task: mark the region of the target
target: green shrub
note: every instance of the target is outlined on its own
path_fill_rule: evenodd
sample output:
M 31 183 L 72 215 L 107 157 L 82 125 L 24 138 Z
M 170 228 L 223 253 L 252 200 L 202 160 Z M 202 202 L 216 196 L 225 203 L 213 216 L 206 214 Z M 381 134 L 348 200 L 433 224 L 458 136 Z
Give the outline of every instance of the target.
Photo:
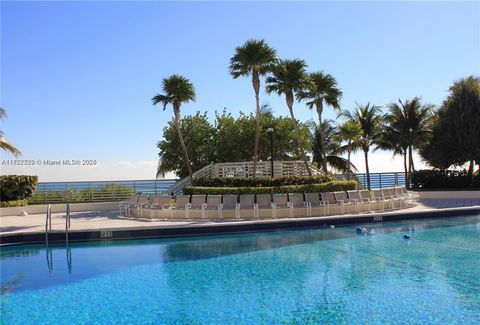
M 22 175 L 5 175 L 0 177 L 0 201 L 11 201 L 29 198 L 34 192 L 38 181 L 38 176 Z
M 432 170 L 421 170 L 410 173 L 410 181 L 412 189 L 469 189 L 480 188 L 480 176 L 474 174 L 471 178 L 466 171 L 441 170 L 436 169 Z
M 24 206 L 28 205 L 28 204 L 27 200 L 23 199 L 18 199 L 20 200 L 1 201 L 0 203 L 0 207 L 17 207 Z
M 197 178 L 192 181 L 192 186 L 207 187 L 272 187 L 288 185 L 318 184 L 336 180 L 330 175 L 321 175 L 323 176 L 301 177 L 285 177 L 273 178 L 269 177 L 245 178 Z
M 333 181 L 320 184 L 289 185 L 268 187 L 267 186 L 255 187 L 211 187 L 189 186 L 183 189 L 184 194 L 212 194 L 210 195 L 219 194 L 254 194 L 277 193 L 293 193 L 316 192 L 326 192 L 337 191 L 352 190 L 357 188 L 357 181 Z

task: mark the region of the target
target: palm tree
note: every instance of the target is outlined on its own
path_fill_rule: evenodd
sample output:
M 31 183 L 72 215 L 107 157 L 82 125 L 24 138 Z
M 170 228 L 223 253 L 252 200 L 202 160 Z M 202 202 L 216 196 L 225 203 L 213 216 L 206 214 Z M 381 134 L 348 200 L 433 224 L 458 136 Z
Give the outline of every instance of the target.
M 16 157 L 19 157 L 21 154 L 20 150 L 18 149 L 10 143 L 4 138 L 4 133 L 1 129 L 0 132 L 0 148 L 12 154 Z M 2 120 L 7 117 L 7 114 L 5 110 L 1 107 L 0 108 L 0 120 Z
M 162 79 L 162 90 L 164 94 L 157 94 L 152 99 L 153 105 L 159 104 L 159 103 L 163 105 L 163 110 L 165 110 L 168 104 L 172 105 L 174 113 L 177 132 L 184 155 L 185 162 L 190 178 L 193 178 L 190 158 L 189 160 L 187 149 L 182 135 L 180 123 L 180 113 L 181 105 L 190 101 L 195 101 L 196 97 L 194 86 L 188 79 L 180 75 L 174 74 L 169 77 Z
M 312 159 L 320 166 L 326 165 L 344 174 L 348 172 L 353 173 L 357 171 L 356 167 L 353 163 L 349 162 L 344 158 L 338 155 L 340 150 L 340 146 L 336 138 L 337 130 L 332 125 L 333 121 L 329 120 L 322 120 L 322 127 L 318 127 L 314 121 L 310 121 L 309 126 L 311 130 L 312 154 Z M 320 145 L 320 141 L 324 142 L 323 146 Z M 320 136 L 319 132 L 323 132 L 323 136 Z M 323 149 L 323 153 L 319 151 Z M 324 171 L 328 173 L 328 169 Z
M 276 93 L 279 95 L 285 95 L 286 103 L 288 107 L 292 121 L 298 147 L 303 158 L 308 175 L 312 175 L 311 170 L 306 157 L 304 146 L 301 140 L 297 122 L 294 115 L 293 106 L 295 99 L 295 95 L 301 88 L 304 81 L 306 65 L 305 61 L 297 59 L 292 60 L 279 60 L 277 64 L 273 67 L 272 72 L 273 76 L 267 77 L 267 85 L 266 89 L 267 93 Z
M 323 109 L 324 105 L 328 105 L 336 109 L 340 109 L 340 100 L 343 94 L 341 90 L 338 87 L 335 79 L 331 74 L 326 74 L 322 71 L 311 73 L 309 73 L 303 86 L 297 93 L 297 100 L 308 100 L 307 105 L 310 109 L 316 108 L 318 116 L 318 128 L 323 126 L 322 117 Z M 326 159 L 322 159 L 323 164 L 321 166 L 326 173 L 327 168 L 326 163 Z M 325 146 L 324 139 L 321 138 L 319 142 L 319 146 Z M 323 133 L 320 129 L 319 135 L 323 137 Z M 325 150 L 321 148 L 320 152 L 325 152 Z
M 241 46 L 236 48 L 234 56 L 230 60 L 230 74 L 235 79 L 241 76 L 251 76 L 252 84 L 254 90 L 256 103 L 256 117 L 255 138 L 253 164 L 253 174 L 256 178 L 256 172 L 258 157 L 260 133 L 260 119 L 261 111 L 259 94 L 260 90 L 260 76 L 265 76 L 271 69 L 276 59 L 276 50 L 270 47 L 265 40 L 259 40 L 249 39 Z
M 430 131 L 429 125 L 432 117 L 433 105 L 429 104 L 422 105 L 420 97 L 416 97 L 411 100 L 407 100 L 403 101 L 399 99 L 397 103 L 392 103 L 388 105 L 389 112 L 383 116 L 385 122 L 383 140 L 383 148 L 393 150 L 395 154 L 402 154 L 404 157 L 405 179 L 407 180 L 407 174 L 414 170 L 413 155 L 413 149 L 419 148 L 425 141 Z M 407 171 L 407 154 L 408 156 L 408 172 Z
M 381 107 L 368 103 L 362 106 L 363 105 L 356 104 L 356 110 L 352 113 L 348 111 L 342 111 L 340 115 L 356 121 L 361 125 L 362 133 L 359 143 L 360 148 L 364 153 L 367 181 L 367 188 L 370 189 L 370 177 L 368 161 L 368 154 L 371 146 L 377 144 L 380 139 L 381 131 L 380 127 L 382 122 L 381 111 Z
M 337 126 L 337 132 L 335 137 L 338 142 L 348 142 L 339 148 L 338 152 L 347 152 L 347 160 L 348 164 L 347 175 L 347 180 L 350 180 L 351 160 L 351 153 L 356 151 L 360 146 L 360 141 L 362 134 L 362 129 L 359 123 L 354 120 L 350 119 L 345 122 Z

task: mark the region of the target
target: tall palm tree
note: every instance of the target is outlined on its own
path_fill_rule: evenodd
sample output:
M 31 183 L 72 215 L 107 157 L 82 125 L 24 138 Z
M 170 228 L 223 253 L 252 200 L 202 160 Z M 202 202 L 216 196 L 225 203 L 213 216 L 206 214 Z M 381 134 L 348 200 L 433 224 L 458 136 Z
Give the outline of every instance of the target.
M 192 171 L 191 164 L 181 130 L 180 121 L 180 113 L 181 105 L 191 101 L 195 101 L 196 97 L 194 86 L 188 79 L 180 75 L 174 74 L 169 77 L 162 79 L 162 88 L 163 94 L 157 94 L 152 99 L 153 105 L 162 104 L 164 111 L 168 104 L 172 105 L 175 118 L 176 128 L 180 143 L 183 150 L 185 162 L 190 177 L 192 180 Z
M 301 140 L 297 122 L 294 115 L 293 106 L 295 99 L 295 95 L 301 88 L 304 81 L 306 65 L 305 61 L 297 59 L 292 60 L 279 60 L 272 70 L 273 76 L 267 77 L 267 85 L 266 89 L 267 93 L 276 93 L 279 95 L 284 95 L 289 110 L 293 125 L 297 143 L 309 176 L 312 175 L 305 152 L 304 145 Z
M 345 122 L 337 126 L 337 131 L 335 137 L 338 142 L 346 142 L 346 144 L 340 147 L 338 151 L 341 152 L 347 152 L 347 160 L 348 164 L 347 175 L 347 180 L 350 180 L 351 160 L 351 153 L 355 151 L 360 148 L 360 141 L 362 134 L 362 129 L 359 123 L 354 120 L 350 119 Z
M 241 76 L 251 76 L 252 84 L 254 90 L 256 103 L 256 121 L 255 134 L 253 175 L 256 177 L 256 173 L 258 157 L 260 133 L 260 119 L 261 111 L 259 94 L 260 90 L 260 77 L 265 75 L 272 70 L 271 69 L 276 59 L 276 50 L 270 47 L 265 40 L 259 40 L 249 39 L 241 46 L 236 48 L 234 56 L 230 60 L 230 75 L 235 79 Z
M 429 104 L 422 104 L 419 96 L 412 99 L 403 101 L 399 99 L 397 103 L 392 103 L 388 105 L 389 112 L 384 115 L 385 127 L 384 125 L 383 146 L 384 148 L 393 150 L 395 154 L 401 153 L 404 157 L 405 178 L 414 169 L 413 156 L 413 149 L 417 149 L 425 142 L 430 130 L 429 126 L 432 115 L 433 105 Z M 408 172 L 407 169 L 407 155 L 408 157 Z
M 4 138 L 4 133 L 1 129 L 0 132 L 0 148 L 12 154 L 16 157 L 19 157 L 21 154 L 20 150 L 18 149 L 10 143 Z M 0 120 L 2 120 L 7 117 L 7 114 L 5 110 L 1 107 L 0 108 Z
M 309 126 L 311 131 L 312 153 L 312 159 L 320 166 L 326 165 L 335 170 L 345 174 L 348 172 L 351 174 L 357 171 L 356 167 L 353 163 L 349 162 L 344 158 L 338 155 L 340 150 L 340 146 L 336 138 L 337 129 L 332 126 L 333 120 L 322 120 L 323 127 L 319 128 L 314 121 L 310 121 Z M 321 132 L 324 133 L 322 137 L 318 134 Z M 324 142 L 323 146 L 320 145 L 320 141 Z M 323 153 L 319 151 L 323 149 Z M 328 173 L 328 169 L 324 171 Z
M 368 154 L 371 146 L 377 144 L 380 139 L 382 118 L 381 115 L 381 107 L 368 103 L 365 105 L 356 104 L 356 110 L 352 113 L 348 111 L 342 111 L 340 115 L 356 121 L 360 124 L 362 131 L 361 137 L 359 141 L 359 145 L 364 154 L 367 182 L 367 188 L 370 189 L 370 176 L 368 160 Z
M 323 126 L 322 117 L 323 109 L 324 105 L 328 105 L 336 109 L 340 109 L 340 100 L 343 94 L 341 90 L 338 88 L 336 80 L 332 75 L 324 73 L 322 70 L 318 72 L 310 73 L 307 77 L 303 86 L 297 93 L 297 100 L 308 100 L 307 105 L 310 109 L 316 108 L 318 116 L 318 128 Z M 326 173 L 327 168 L 326 163 L 326 159 L 322 159 L 323 163 L 321 166 Z M 318 145 L 325 146 L 325 141 L 321 138 Z M 323 138 L 323 133 L 320 129 L 319 135 Z M 326 152 L 322 148 L 319 152 Z
M 408 177 L 407 163 L 408 149 L 408 144 L 403 135 L 405 131 L 405 128 L 401 121 L 402 121 L 402 115 L 400 111 L 395 111 L 383 116 L 384 122 L 382 129 L 381 136 L 377 143 L 378 148 L 385 150 L 389 150 L 393 151 L 393 155 L 399 155 L 403 156 L 404 171 L 405 181 Z

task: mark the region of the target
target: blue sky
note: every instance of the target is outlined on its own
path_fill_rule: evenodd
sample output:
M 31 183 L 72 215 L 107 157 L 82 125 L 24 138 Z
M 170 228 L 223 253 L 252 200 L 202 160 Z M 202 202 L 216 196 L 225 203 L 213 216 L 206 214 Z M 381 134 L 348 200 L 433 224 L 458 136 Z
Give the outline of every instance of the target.
M 383 105 L 395 100 L 421 96 L 426 102 L 440 104 L 452 80 L 480 72 L 480 2 L 335 2 L 290 3 L 286 2 L 245 3 L 237 2 L 59 2 L 1 2 L 1 104 L 8 112 L 8 119 L 1 125 L 8 139 L 21 149 L 25 159 L 96 159 L 105 168 L 76 169 L 68 168 L 61 172 L 57 169 L 37 166 L 30 171 L 40 174 L 41 180 L 123 178 L 153 178 L 158 153 L 156 142 L 162 138 L 162 130 L 172 113 L 151 105 L 151 97 L 160 90 L 162 78 L 173 73 L 179 73 L 189 78 L 196 86 L 197 102 L 183 106 L 182 114 L 191 114 L 198 110 L 208 110 L 211 114 L 226 107 L 230 112 L 254 111 L 254 98 L 249 78 L 232 80 L 228 73 L 228 62 L 236 46 L 251 38 L 264 38 L 284 58 L 303 58 L 312 71 L 322 69 L 335 76 L 344 93 L 342 108 L 352 109 L 355 102 Z M 391 153 L 379 153 L 372 156 L 373 171 L 401 170 L 401 161 L 390 159 Z M 278 115 L 287 113 L 283 98 L 262 94 L 261 101 L 270 104 Z M 304 121 L 316 116 L 299 102 L 295 108 L 298 118 Z M 358 154 L 354 161 L 363 169 L 362 157 Z M 324 117 L 335 118 L 335 114 L 328 108 Z M 2 152 L 2 160 L 12 158 Z

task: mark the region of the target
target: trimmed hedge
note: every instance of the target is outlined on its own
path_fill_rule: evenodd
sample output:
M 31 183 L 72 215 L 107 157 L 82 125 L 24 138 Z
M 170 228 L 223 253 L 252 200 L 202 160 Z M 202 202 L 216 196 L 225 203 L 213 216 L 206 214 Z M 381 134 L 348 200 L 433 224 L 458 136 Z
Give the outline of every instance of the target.
M 38 176 L 22 175 L 5 175 L 0 177 L 0 201 L 11 201 L 29 198 L 35 191 L 38 180 Z
M 439 170 L 421 170 L 413 172 L 410 175 L 411 188 L 416 189 L 480 189 L 480 177 L 478 174 L 474 174 L 472 178 L 468 175 L 467 171 Z
M 273 186 L 269 187 L 265 186 L 259 187 L 211 187 L 189 186 L 183 189 L 184 194 L 190 195 L 191 194 L 209 195 L 234 194 L 257 194 L 280 193 L 294 193 L 317 192 L 327 192 L 338 191 L 353 190 L 357 188 L 358 183 L 355 181 L 333 181 L 320 184 L 289 185 L 279 186 Z
M 192 186 L 205 187 L 275 187 L 289 185 L 322 184 L 320 183 L 330 182 L 336 180 L 330 175 L 324 175 L 320 176 L 314 176 L 310 177 L 306 176 L 300 177 L 285 177 L 273 178 L 269 177 L 245 178 L 196 178 L 192 181 Z
M 20 200 L 2 201 L 0 203 L 0 207 L 16 207 L 27 206 L 28 204 L 27 200 L 23 199 L 18 199 Z

